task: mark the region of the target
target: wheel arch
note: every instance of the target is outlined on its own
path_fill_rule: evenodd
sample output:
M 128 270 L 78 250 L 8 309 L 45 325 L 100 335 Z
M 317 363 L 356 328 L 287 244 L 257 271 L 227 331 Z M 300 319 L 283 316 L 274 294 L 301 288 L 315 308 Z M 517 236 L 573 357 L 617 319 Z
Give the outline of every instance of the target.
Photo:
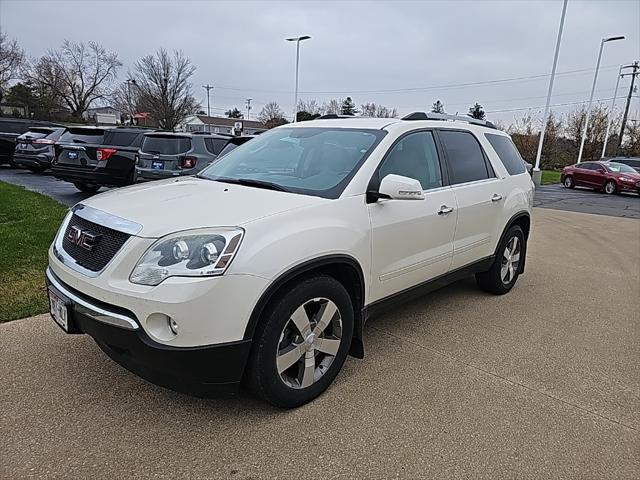
M 354 325 L 353 338 L 349 354 L 357 358 L 363 358 L 364 354 L 363 337 L 363 312 L 365 293 L 365 283 L 363 270 L 358 261 L 349 255 L 340 254 L 322 256 L 302 263 L 295 266 L 283 273 L 274 280 L 260 297 L 251 314 L 242 339 L 251 339 L 266 308 L 277 293 L 289 284 L 302 276 L 316 273 L 328 275 L 334 278 L 342 284 L 348 292 L 352 300 L 354 312 Z
M 497 258 L 498 251 L 508 231 L 512 226 L 517 225 L 522 229 L 525 237 L 525 249 L 523 259 L 520 265 L 520 272 L 523 274 L 526 260 L 526 246 L 531 226 L 531 219 L 529 211 L 520 211 L 511 217 L 505 226 L 495 248 L 494 255 Z

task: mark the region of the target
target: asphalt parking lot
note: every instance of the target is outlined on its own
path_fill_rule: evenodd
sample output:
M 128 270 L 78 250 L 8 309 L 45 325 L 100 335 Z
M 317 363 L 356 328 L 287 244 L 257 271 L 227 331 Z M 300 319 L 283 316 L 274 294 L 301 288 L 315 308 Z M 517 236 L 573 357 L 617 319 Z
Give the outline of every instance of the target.
M 276 410 L 247 396 L 220 400 L 197 399 L 150 385 L 110 361 L 87 336 L 65 336 L 47 315 L 0 325 L 0 478 L 47 477 L 81 478 L 168 477 L 244 479 L 273 478 L 640 478 L 640 224 L 638 220 L 536 208 L 526 272 L 512 292 L 500 298 L 477 291 L 473 281 L 462 281 L 369 322 L 366 329 L 366 359 L 349 359 L 335 384 L 315 402 L 293 411 Z
M 579 188 L 567 189 L 560 185 L 544 185 L 536 188 L 534 205 L 538 207 L 577 212 L 632 218 L 640 218 L 640 196 L 629 193 L 618 195 L 608 195 L 588 189 Z

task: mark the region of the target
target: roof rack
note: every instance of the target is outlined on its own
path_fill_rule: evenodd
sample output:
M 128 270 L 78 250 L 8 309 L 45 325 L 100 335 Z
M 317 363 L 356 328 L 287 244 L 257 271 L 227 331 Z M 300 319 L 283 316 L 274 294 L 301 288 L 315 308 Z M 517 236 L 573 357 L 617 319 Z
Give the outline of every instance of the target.
M 494 129 L 498 129 L 495 125 L 489 121 L 477 119 L 467 116 L 454 115 L 422 112 L 414 112 L 402 118 L 402 120 L 434 120 L 445 121 L 449 120 L 454 121 L 460 121 L 483 126 Z
M 329 113 L 331 114 L 326 114 L 319 117 L 316 119 L 336 119 L 349 118 L 353 118 L 356 116 L 352 115 L 341 115 L 333 113 Z

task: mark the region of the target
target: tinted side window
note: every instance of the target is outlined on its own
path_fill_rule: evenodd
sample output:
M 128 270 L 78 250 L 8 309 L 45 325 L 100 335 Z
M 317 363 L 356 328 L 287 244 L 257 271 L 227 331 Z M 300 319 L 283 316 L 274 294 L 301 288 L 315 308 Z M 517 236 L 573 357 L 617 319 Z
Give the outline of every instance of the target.
M 449 170 L 450 181 L 451 185 L 491 178 L 486 164 L 484 155 L 478 142 L 472 134 L 467 132 L 457 131 L 441 130 L 438 133 L 446 152 Z
M 589 170 L 593 170 L 592 165 L 591 163 L 587 163 L 583 162 L 579 164 L 577 164 L 577 167 L 582 169 Z
M 225 146 L 229 140 L 218 138 L 205 138 L 204 140 L 207 151 L 215 155 L 219 155 L 222 150 Z
M 433 135 L 431 132 L 417 132 L 408 135 L 403 138 L 392 147 L 380 167 L 378 174 L 380 182 L 386 175 L 393 174 L 399 175 L 419 180 L 424 190 L 435 188 L 442 186 L 442 178 L 439 159 Z
M 187 137 L 150 135 L 145 137 L 141 150 L 143 152 L 160 154 L 173 155 L 185 153 L 191 149 L 191 139 Z
M 110 130 L 105 133 L 104 140 L 104 145 L 121 146 L 126 147 L 132 145 L 132 144 L 140 134 L 139 132 L 128 132 L 124 131 Z
M 526 169 L 524 162 L 517 149 L 509 137 L 493 134 L 485 134 L 485 136 L 495 151 L 510 175 L 514 175 L 524 173 Z

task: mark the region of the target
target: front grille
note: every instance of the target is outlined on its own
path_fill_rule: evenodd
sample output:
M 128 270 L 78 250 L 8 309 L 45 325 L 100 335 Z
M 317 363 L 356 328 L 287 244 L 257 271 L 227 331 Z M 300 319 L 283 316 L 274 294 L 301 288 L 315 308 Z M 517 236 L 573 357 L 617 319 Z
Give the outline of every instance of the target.
M 69 255 L 81 266 L 94 272 L 102 270 L 118 251 L 131 235 L 89 221 L 74 214 L 69 222 L 64 234 L 62 245 L 65 252 Z M 93 235 L 101 235 L 92 250 L 87 249 L 72 242 L 68 237 L 70 229 L 74 226 Z

